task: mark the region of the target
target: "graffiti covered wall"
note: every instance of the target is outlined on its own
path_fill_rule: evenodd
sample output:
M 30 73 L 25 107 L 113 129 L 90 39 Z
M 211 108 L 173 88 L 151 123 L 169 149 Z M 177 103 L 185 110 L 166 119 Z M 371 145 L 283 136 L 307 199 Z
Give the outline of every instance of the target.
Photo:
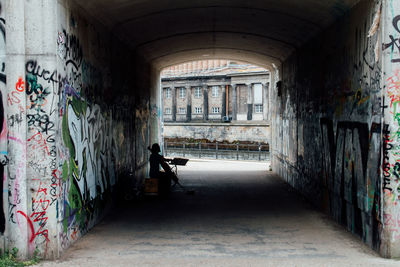
M 139 65 L 144 68 L 146 64 L 102 26 L 83 15 L 73 1 L 15 1 L 7 3 L 7 12 L 14 14 L 21 10 L 31 10 L 33 15 L 20 19 L 16 16 L 7 16 L 14 30 L 7 32 L 12 51 L 6 52 L 6 33 L 4 11 L 0 0 L 0 118 L 3 126 L 0 130 L 0 173 L 3 177 L 6 203 L 1 207 L 9 207 L 6 211 L 0 210 L 0 233 L 7 236 L 7 248 L 18 247 L 20 258 L 31 257 L 36 251 L 43 258 L 55 258 L 101 219 L 112 204 L 112 198 L 115 194 L 119 178 L 129 172 L 134 173 L 137 184 L 147 173 L 148 146 L 152 135 L 150 124 L 150 78 L 144 77 L 139 83 L 136 79 L 139 74 L 135 74 Z M 14 62 L 6 70 L 5 62 Z
M 322 34 L 316 37 L 286 60 L 281 68 L 282 80 L 274 96 L 277 104 L 273 112 L 273 169 L 316 204 L 355 234 L 359 236 L 369 245 L 377 250 L 383 251 L 382 234 L 384 216 L 381 195 L 382 190 L 381 175 L 381 133 L 387 134 L 388 125 L 382 122 L 382 57 L 380 52 L 381 32 L 379 24 L 381 17 L 381 5 L 379 1 L 362 1 Z
M 6 49 L 5 10 L 3 7 L 4 3 L 3 4 L 4 0 L 0 0 L 0 126 L 0 175 L 1 179 L 0 188 L 1 192 L 4 192 L 4 188 L 6 175 L 6 167 L 8 163 L 7 140 L 7 117 L 5 113 L 5 107 L 7 103 L 6 72 L 5 73 L 6 61 Z M 4 193 L 2 193 L 0 200 L 0 234 L 4 234 L 5 228 L 5 218 L 6 214 L 4 210 L 4 203 L 3 199 L 8 195 L 3 196 Z M 1 248 L 4 245 L 0 245 Z
M 90 24 L 73 8 L 62 10 L 66 17 L 66 21 L 60 21 L 60 26 L 58 30 L 57 45 L 58 66 L 62 79 L 62 85 L 60 89 L 58 116 L 59 120 L 58 130 L 62 135 L 59 139 L 58 164 L 54 179 L 59 185 L 58 210 L 58 226 L 59 250 L 62 251 L 100 220 L 111 203 L 112 196 L 119 174 L 146 169 L 147 155 L 146 148 L 149 144 L 149 94 L 134 90 L 135 83 L 129 78 L 130 74 L 126 61 L 126 54 L 121 55 L 122 51 L 130 51 L 116 42 L 111 42 L 108 34 Z M 122 59 L 116 64 L 110 64 L 111 56 Z M 145 173 L 136 173 L 137 178 L 143 177 Z M 130 96 L 126 91 L 134 91 Z M 126 74 L 121 78 L 121 72 Z M 120 94 L 124 91 L 125 95 Z
M 383 201 L 383 239 L 385 244 L 384 251 L 385 255 L 393 257 L 400 257 L 400 126 L 400 37 L 400 5 L 399 1 L 391 0 L 386 2 L 383 8 L 382 13 L 385 18 L 383 27 L 385 30 L 382 35 L 382 43 L 384 72 L 382 81 L 383 87 L 382 107 L 384 118 L 385 127 L 382 133 L 382 167 Z

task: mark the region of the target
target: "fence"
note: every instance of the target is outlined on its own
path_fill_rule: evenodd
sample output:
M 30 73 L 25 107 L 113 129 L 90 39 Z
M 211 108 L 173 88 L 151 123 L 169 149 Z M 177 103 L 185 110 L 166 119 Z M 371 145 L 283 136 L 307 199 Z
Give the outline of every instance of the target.
M 164 152 L 165 156 L 174 157 L 188 157 L 195 158 L 218 159 L 252 160 L 265 161 L 269 161 L 269 145 L 261 144 L 238 144 L 210 143 L 196 143 L 174 142 L 164 142 Z

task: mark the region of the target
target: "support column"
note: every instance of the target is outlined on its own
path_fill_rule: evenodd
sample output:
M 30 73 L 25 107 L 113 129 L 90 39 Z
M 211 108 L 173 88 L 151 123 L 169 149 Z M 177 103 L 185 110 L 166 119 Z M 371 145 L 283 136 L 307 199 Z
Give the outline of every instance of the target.
M 186 87 L 187 99 L 187 104 L 186 117 L 186 121 L 189 122 L 191 121 L 192 102 L 192 91 L 190 86 L 188 86 Z
M 237 84 L 233 84 L 232 87 L 232 120 L 236 121 L 237 119 L 237 89 L 238 85 Z
M 382 151 L 382 169 L 380 173 L 381 189 L 381 202 L 380 218 L 383 225 L 382 229 L 380 251 L 382 256 L 386 257 L 395 258 L 400 257 L 400 221 L 395 221 L 400 219 L 400 208 L 398 194 L 400 186 L 400 182 L 398 178 L 400 157 L 400 140 L 399 136 L 400 130 L 399 124 L 400 112 L 399 106 L 400 104 L 399 97 L 400 87 L 399 83 L 400 79 L 400 51 L 396 47 L 396 42 L 394 38 L 398 38 L 398 10 L 400 10 L 400 1 L 392 0 L 382 1 L 381 27 L 383 39 L 382 58 L 382 85 L 381 96 L 382 101 L 381 105 L 383 113 L 381 132 L 382 139 L 381 143 Z M 379 35 L 379 31 L 375 34 Z
M 203 118 L 204 120 L 208 120 L 208 113 L 209 115 L 208 110 L 209 107 L 208 102 L 208 87 L 209 86 L 205 85 L 203 87 L 203 94 L 204 98 L 203 105 Z
M 172 121 L 176 121 L 177 105 L 177 100 L 176 87 L 173 86 L 171 89 L 172 97 Z
M 18 100 L 14 101 L 3 102 L 3 105 L 7 105 L 4 114 L 7 122 L 7 115 L 17 117 L 19 120 L 12 123 L 8 123 L 8 132 L 5 136 L 8 142 L 7 152 L 8 156 L 8 162 L 5 186 L 8 190 L 8 211 L 6 214 L 6 234 L 8 243 L 5 248 L 18 248 L 18 258 L 26 258 L 28 255 L 28 244 L 30 231 L 26 218 L 30 216 L 28 209 L 28 203 L 27 176 L 26 172 L 27 164 L 27 153 L 26 148 L 27 132 L 26 109 L 25 76 L 25 22 L 24 18 L 25 0 L 14 0 L 9 2 L 2 8 L 6 8 L 5 13 L 7 39 L 6 48 L 7 53 L 6 64 L 7 90 L 2 92 L 7 95 L 16 95 Z M 16 82 L 21 81 L 17 91 Z
M 248 95 L 247 102 L 247 109 L 248 107 L 247 114 L 247 120 L 252 120 L 253 108 L 253 99 L 252 88 L 252 84 L 247 84 L 247 91 Z
M 268 114 L 269 106 L 269 91 L 270 83 L 268 82 L 264 84 L 263 85 L 263 120 L 265 121 L 269 121 L 269 112 Z
M 221 119 L 228 114 L 225 113 L 227 113 L 226 110 L 227 110 L 226 101 L 227 98 L 226 87 L 227 86 L 223 85 L 221 86 L 222 96 L 222 103 L 221 108 L 222 106 L 221 115 Z

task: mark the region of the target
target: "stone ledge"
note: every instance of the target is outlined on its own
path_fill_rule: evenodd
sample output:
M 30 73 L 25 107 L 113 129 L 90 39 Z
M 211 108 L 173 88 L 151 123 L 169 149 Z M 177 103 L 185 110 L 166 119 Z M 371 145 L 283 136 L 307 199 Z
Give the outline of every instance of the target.
M 271 127 L 269 126 L 271 125 L 266 122 L 225 122 L 227 123 L 221 122 L 164 122 L 164 126 L 210 126 L 208 127 L 215 126 L 226 126 L 241 127 L 245 126 L 254 127 Z

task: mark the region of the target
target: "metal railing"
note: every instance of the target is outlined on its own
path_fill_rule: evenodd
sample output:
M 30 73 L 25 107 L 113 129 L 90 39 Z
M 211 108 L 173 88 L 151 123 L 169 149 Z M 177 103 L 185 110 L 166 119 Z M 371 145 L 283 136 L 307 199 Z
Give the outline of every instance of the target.
M 269 160 L 269 144 L 229 144 L 214 142 L 216 143 L 205 143 L 169 142 L 165 141 L 164 144 L 164 154 L 167 158 L 167 156 L 199 158 L 218 159 L 225 159 L 248 160 L 255 160 L 262 161 Z

